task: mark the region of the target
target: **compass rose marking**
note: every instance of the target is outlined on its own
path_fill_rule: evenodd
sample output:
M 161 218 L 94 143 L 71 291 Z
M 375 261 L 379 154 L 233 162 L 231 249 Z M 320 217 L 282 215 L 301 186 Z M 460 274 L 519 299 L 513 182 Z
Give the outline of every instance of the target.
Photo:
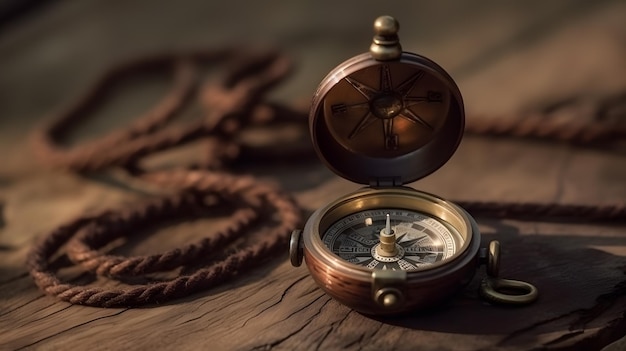
M 374 97 L 378 92 L 377 90 L 366 85 L 352 78 L 346 76 L 345 80 L 351 85 L 360 93 L 369 100 L 370 99 Z
M 424 102 L 433 103 L 443 103 L 443 98 L 442 93 L 437 91 L 428 91 L 426 96 L 408 96 L 404 97 L 405 107 L 410 107 Z
M 384 126 L 383 127 L 384 130 L 385 146 L 386 149 L 398 149 L 399 139 L 398 135 L 393 133 L 393 118 L 389 118 L 391 119 L 384 119 L 383 122 Z
M 402 240 L 405 238 L 406 234 L 403 235 L 397 239 L 398 244 L 406 248 L 408 248 L 412 246 L 417 243 L 429 238 L 429 236 L 425 235 L 422 236 L 418 238 L 412 239 Z
M 341 103 L 337 104 L 335 104 L 331 106 L 331 110 L 332 114 L 339 114 L 346 113 L 347 111 L 347 107 L 345 104 Z
M 340 254 L 338 255 L 347 261 L 358 265 L 369 266 L 369 264 L 375 260 L 371 257 L 352 257 Z
M 430 102 L 427 97 L 417 96 L 414 97 L 410 96 L 404 98 L 405 106 L 406 107 L 408 107 L 416 105 L 423 102 Z
M 402 258 L 404 259 L 411 263 L 415 264 L 416 265 L 420 265 L 432 263 L 432 262 L 426 259 L 426 255 L 421 256 L 414 254 L 407 254 Z
M 400 259 L 397 263 L 398 263 L 399 267 L 404 270 L 410 270 L 418 268 L 413 264 L 404 259 Z
M 369 110 L 363 115 L 363 116 L 359 122 L 351 132 L 348 137 L 348 139 L 352 139 L 354 137 L 377 120 Z
M 434 128 L 422 118 L 416 114 L 411 110 L 407 108 L 405 108 L 400 115 L 400 117 L 402 117 L 414 123 L 419 124 L 420 124 L 426 127 L 430 130 L 434 130 Z
M 347 113 L 349 109 L 363 108 L 367 108 L 368 106 L 368 102 L 361 102 L 363 103 L 347 104 L 343 103 L 339 103 L 331 105 L 331 111 L 333 115 L 342 114 Z
M 443 102 L 443 95 L 441 92 L 437 91 L 428 91 L 427 94 L 427 101 L 430 102 L 439 102 L 439 103 Z
M 443 103 L 443 94 L 439 91 L 428 91 L 426 96 L 410 96 L 411 93 L 426 73 L 422 70 L 417 71 L 395 88 L 392 81 L 390 65 L 380 65 L 378 90 L 350 77 L 344 78 L 355 90 L 365 97 L 366 101 L 353 104 L 338 103 L 331 106 L 331 111 L 333 115 L 347 114 L 350 109 L 356 108 L 358 109 L 365 108 L 369 109 L 360 118 L 348 135 L 348 139 L 353 139 L 371 125 L 378 119 L 382 119 L 382 127 L 384 147 L 389 150 L 395 150 L 399 148 L 399 135 L 393 133 L 394 126 L 393 119 L 397 117 L 401 117 L 415 124 L 423 126 L 432 132 L 435 128 L 425 119 L 409 108 L 424 102 L 433 103 Z
M 340 246 L 338 249 L 340 253 L 350 254 L 354 254 L 358 256 L 364 253 L 368 254 L 368 257 L 371 250 L 369 247 L 361 246 Z
M 393 86 L 389 67 L 388 65 L 381 65 L 380 87 L 380 91 L 384 92 L 388 92 L 391 91 Z
M 376 260 L 372 260 L 372 261 L 368 263 L 366 267 L 372 269 L 374 269 L 380 262 Z
M 397 87 L 398 92 L 405 98 L 408 97 L 409 94 L 412 90 L 418 81 L 424 76 L 424 71 L 420 70 L 406 80 Z
M 364 245 L 371 246 L 375 245 L 378 241 L 376 240 L 372 240 L 364 238 L 361 233 L 352 228 L 348 228 L 352 231 L 349 233 L 348 238 L 358 243 L 360 243 Z

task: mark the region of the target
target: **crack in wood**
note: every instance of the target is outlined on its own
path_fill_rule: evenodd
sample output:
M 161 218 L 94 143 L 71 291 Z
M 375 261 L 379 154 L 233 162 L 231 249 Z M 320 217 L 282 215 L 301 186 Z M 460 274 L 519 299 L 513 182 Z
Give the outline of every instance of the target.
M 344 349 L 346 349 L 350 347 L 358 344 L 360 349 L 362 348 L 361 345 L 365 335 L 364 334 L 360 334 L 358 338 L 351 342 L 351 343 L 344 345 Z
M 500 346 L 504 345 L 511 340 L 519 336 L 536 328 L 559 320 L 567 318 L 581 311 L 581 308 L 576 310 L 572 311 L 550 318 L 539 321 L 527 326 L 514 331 L 502 339 L 498 344 Z
M 285 321 L 289 319 L 300 312 L 304 310 L 312 305 L 320 299 L 325 296 L 324 294 L 320 294 L 320 295 L 309 303 L 300 308 L 295 311 L 291 313 L 285 318 L 281 321 Z
M 24 327 L 29 325 L 30 324 L 43 320 L 52 316 L 56 314 L 64 311 L 68 309 L 73 307 L 75 305 L 68 304 L 68 305 L 58 310 L 41 317 L 31 320 L 27 321 L 27 322 L 20 325 L 19 328 Z M 44 309 L 52 306 L 58 304 L 57 302 L 54 303 L 49 305 L 41 309 Z
M 624 337 L 623 332 L 626 328 L 626 313 L 621 316 L 623 317 L 611 321 L 603 328 L 599 331 L 584 338 L 573 344 L 565 345 L 552 345 L 550 342 L 538 347 L 532 349 L 529 351 L 544 351 L 548 350 L 555 351 L 568 351 L 591 350 L 604 350 L 604 347 L 619 339 Z M 569 337 L 558 341 L 562 342 L 568 339 L 576 337 L 577 335 L 569 335 L 575 333 L 568 333 Z M 585 331 L 579 331 L 578 335 L 583 335 Z
M 569 333 L 559 336 L 556 338 L 543 344 L 545 346 L 549 346 L 557 344 L 570 339 L 585 333 L 584 332 L 583 330 L 576 330 L 578 331 L 573 331 Z
M 220 299 L 221 295 L 222 294 L 216 294 L 214 295 L 208 298 L 208 296 L 203 299 L 203 301 L 196 305 L 194 309 L 190 312 L 188 313 L 193 313 L 199 310 L 199 309 L 207 304 Z M 181 325 L 187 323 L 185 322 L 182 323 L 177 325 Z
M 193 313 L 199 310 L 203 306 L 213 301 L 220 299 L 221 294 L 216 294 L 210 298 L 206 297 L 202 302 L 195 306 L 195 308 L 189 313 Z M 198 317 L 187 320 L 176 325 L 176 326 L 180 326 L 199 319 L 214 311 L 209 311 L 204 313 Z M 259 291 L 265 287 L 271 285 L 275 280 L 270 280 L 256 289 L 255 292 Z M 256 294 L 252 294 L 241 299 L 235 301 L 230 304 L 238 303 Z M 220 308 L 222 307 L 224 306 L 220 306 Z
M 256 346 L 251 349 L 252 351 L 263 350 L 268 350 L 280 345 L 282 343 L 301 332 L 303 330 L 320 314 L 322 310 L 332 299 L 325 295 L 321 295 L 310 303 L 296 311 L 287 316 L 283 321 L 290 319 L 294 315 L 310 306 L 321 298 L 326 296 L 327 298 L 317 311 L 303 323 L 303 325 L 294 331 L 290 333 L 284 337 L 267 344 Z
M 204 317 L 209 314 L 213 313 L 215 311 L 207 311 L 209 312 L 202 313 L 200 316 L 193 318 L 190 319 L 176 325 L 177 326 L 181 326 L 191 322 L 196 321 Z
M 320 339 L 314 350 L 319 351 L 321 346 L 333 330 L 333 325 L 329 326 L 324 334 Z
M 45 337 L 26 345 L 13 349 L 16 351 L 23 350 L 29 348 L 46 340 L 53 338 L 69 331 L 91 323 L 100 320 L 112 317 L 116 317 L 129 310 L 131 308 L 126 308 L 113 314 L 96 318 L 76 325 L 53 334 Z
M 0 313 L 0 317 L 7 315 L 31 303 L 44 297 L 46 296 L 44 295 L 40 295 L 18 306 L 3 313 Z
M 240 328 L 242 328 L 246 326 L 249 321 L 257 317 L 278 304 L 282 301 L 281 297 L 279 300 L 273 303 L 269 306 L 263 308 L 258 312 L 254 314 L 248 318 L 241 324 Z M 262 300 L 256 304 L 258 305 L 256 306 L 260 306 L 274 299 L 276 297 L 274 296 L 270 296 L 269 298 Z
M 198 320 L 206 316 L 207 315 L 214 313 L 215 311 L 216 310 L 212 309 L 201 314 L 200 316 L 189 319 L 176 325 L 177 326 L 181 326 L 188 323 Z M 231 302 L 225 305 L 221 304 L 218 306 L 220 310 L 221 309 L 227 306 L 233 305 L 243 301 L 249 298 L 251 296 L 246 295 L 239 299 Z M 194 312 L 198 310 L 201 306 L 207 304 L 207 303 L 212 301 L 218 299 L 217 295 L 215 298 L 209 300 L 204 302 L 195 309 Z
M 571 324 L 570 329 L 583 329 L 586 325 L 600 316 L 617 302 L 620 298 L 624 298 L 626 295 L 626 280 L 620 282 L 613 287 L 614 290 L 608 293 L 601 295 L 596 298 L 596 304 L 590 308 L 582 310 L 578 319 Z
M 376 340 L 376 338 L 375 336 L 380 333 L 385 325 L 384 323 L 380 322 L 379 321 L 377 328 L 371 333 L 370 334 L 368 338 L 370 340 Z M 360 343 L 358 348 L 362 348 L 362 343 Z
M 502 346 L 514 339 L 528 332 L 541 326 L 561 320 L 575 318 L 569 324 L 568 333 L 559 336 L 547 342 L 543 343 L 544 347 L 557 345 L 561 343 L 584 333 L 587 325 L 601 316 L 613 306 L 618 300 L 626 298 L 626 279 L 616 284 L 611 292 L 603 294 L 597 297 L 595 303 L 592 307 L 583 309 L 578 309 L 550 318 L 534 323 L 526 327 L 516 330 L 501 340 L 497 345 Z M 619 318 L 609 322 L 604 328 L 604 332 L 611 334 L 612 330 L 609 326 L 614 324 L 619 325 L 626 324 L 624 320 Z M 583 339 L 586 342 L 592 339 L 600 339 L 598 335 Z M 623 267 L 624 272 L 626 275 L 626 267 Z
M 354 310 L 349 310 L 341 320 L 333 322 L 330 326 L 327 331 L 316 346 L 316 350 L 320 350 L 320 349 L 322 345 L 335 328 L 335 327 L 339 328 L 341 325 L 348 317 L 353 311 Z
M 302 327 L 291 333 L 284 338 L 281 339 L 276 342 L 272 343 L 271 346 L 274 347 L 279 345 L 290 338 L 291 337 L 301 332 L 305 328 L 318 316 L 319 316 L 323 308 L 332 300 L 331 298 L 327 298 L 316 312 L 304 323 Z M 324 296 L 323 294 L 320 298 Z M 315 300 L 316 302 L 319 298 Z
M 262 310 L 257 313 L 249 318 L 245 320 L 241 327 L 245 327 L 249 321 L 257 317 L 266 311 L 282 302 L 289 290 L 291 289 L 300 282 L 307 278 L 308 276 L 309 275 L 304 275 L 292 283 L 284 290 L 279 299 L 279 300 L 267 307 L 262 309 Z M 265 302 L 271 300 L 274 296 L 272 296 L 271 298 L 263 302 Z

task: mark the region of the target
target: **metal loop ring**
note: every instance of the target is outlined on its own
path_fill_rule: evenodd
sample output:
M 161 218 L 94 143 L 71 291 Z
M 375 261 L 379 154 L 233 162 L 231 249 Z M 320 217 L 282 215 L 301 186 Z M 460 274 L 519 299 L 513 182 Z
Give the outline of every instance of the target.
M 487 273 L 490 277 L 496 278 L 499 276 L 500 266 L 500 244 L 498 240 L 494 240 L 490 242 L 488 250 Z
M 480 290 L 480 295 L 488 301 L 496 304 L 517 305 L 525 305 L 534 302 L 538 297 L 538 291 L 536 287 L 529 283 L 521 281 L 489 277 L 482 279 Z M 522 293 L 520 294 L 510 294 L 501 292 L 504 289 Z

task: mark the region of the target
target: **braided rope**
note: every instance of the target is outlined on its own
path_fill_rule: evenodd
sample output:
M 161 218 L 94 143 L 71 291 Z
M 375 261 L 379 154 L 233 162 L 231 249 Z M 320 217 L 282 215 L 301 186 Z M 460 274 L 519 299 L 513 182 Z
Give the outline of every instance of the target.
M 543 139 L 580 144 L 591 144 L 605 142 L 609 142 L 626 138 L 626 126 L 618 123 L 599 123 L 596 121 L 561 121 L 553 119 L 541 114 L 531 114 L 513 118 L 485 119 L 469 119 L 465 127 L 466 132 L 481 135 L 485 135 Z
M 152 132 L 172 119 L 183 106 L 185 101 L 189 97 L 192 90 L 195 73 L 193 67 L 188 60 L 178 60 L 174 62 L 159 57 L 152 59 L 148 58 L 127 63 L 113 69 L 99 79 L 89 91 L 67 107 L 52 117 L 48 123 L 41 126 L 33 131 L 30 142 L 37 158 L 46 166 L 82 172 L 101 169 L 112 164 L 109 158 L 105 159 L 101 157 L 103 150 L 116 151 L 125 143 L 139 136 Z M 95 105 L 117 81 L 133 70 L 159 66 L 173 66 L 174 72 L 174 78 L 173 87 L 159 103 L 139 118 L 128 128 L 114 131 L 97 140 L 84 144 L 80 148 L 64 149 L 55 143 L 55 139 L 60 136 L 61 132 Z M 124 161 L 118 156 L 115 160 Z
M 103 307 L 135 306 L 158 303 L 188 295 L 221 283 L 258 264 L 260 260 L 283 248 L 291 231 L 301 220 L 300 211 L 293 200 L 273 187 L 256 181 L 252 178 L 204 172 L 191 172 L 186 178 L 174 173 L 158 173 L 160 184 L 180 185 L 183 190 L 179 194 L 147 202 L 125 210 L 103 212 L 99 215 L 79 218 L 51 232 L 33 247 L 27 261 L 31 275 L 40 289 L 65 301 L 75 304 Z M 207 207 L 200 204 L 201 196 L 217 194 L 234 206 L 248 205 L 231 217 L 234 223 L 224 232 L 218 234 L 217 238 L 209 239 L 161 254 L 128 258 L 97 254 L 89 244 L 99 245 L 118 236 L 128 236 L 132 229 L 147 223 L 178 215 L 194 207 Z M 250 245 L 232 251 L 222 260 L 200 269 L 189 275 L 181 275 L 171 280 L 125 288 L 107 288 L 82 286 L 61 281 L 50 264 L 50 259 L 67 243 L 67 254 L 72 261 L 91 271 L 105 275 L 138 275 L 192 263 L 202 256 L 218 252 L 217 248 L 237 234 L 241 235 L 254 217 L 247 213 L 250 207 L 261 213 L 272 212 L 275 216 L 263 216 L 270 227 Z M 98 233 L 97 226 L 104 226 L 105 230 Z
M 178 267 L 196 262 L 200 259 L 208 257 L 220 248 L 226 246 L 239 236 L 243 234 L 258 217 L 258 213 L 252 208 L 242 208 L 233 213 L 228 227 L 214 234 L 213 238 L 206 237 L 196 242 L 161 253 L 145 256 L 126 257 L 110 255 L 104 255 L 97 249 L 121 236 L 129 236 L 134 234 L 143 223 L 148 223 L 154 217 L 161 221 L 168 218 L 175 219 L 185 218 L 186 213 L 190 211 L 198 212 L 203 209 L 201 205 L 196 203 L 194 207 L 184 203 L 163 201 L 159 206 L 146 207 L 139 204 L 129 219 L 126 213 L 116 217 L 108 216 L 103 220 L 92 223 L 78 231 L 66 246 L 66 253 L 72 262 L 81 265 L 84 269 L 103 276 L 138 276 L 151 273 L 171 270 Z
M 529 113 L 507 118 L 489 118 L 474 116 L 466 121 L 465 131 L 472 134 L 528 138 L 535 138 L 579 144 L 598 144 L 626 140 L 626 92 L 622 92 L 597 101 L 584 101 L 576 98 L 568 100 L 537 113 Z
M 213 52 L 148 57 L 120 65 L 109 71 L 83 96 L 76 102 L 52 117 L 51 121 L 34 130 L 31 136 L 31 144 L 39 160 L 46 166 L 80 172 L 92 172 L 118 165 L 128 165 L 144 156 L 205 137 L 232 138 L 246 122 L 256 122 L 250 113 L 269 89 L 284 79 L 291 72 L 291 63 L 287 58 L 272 52 L 246 54 L 229 50 L 218 50 Z M 112 86 L 130 72 L 152 68 L 161 68 L 172 66 L 175 74 L 173 88 L 161 101 L 127 128 L 115 131 L 95 141 L 70 149 L 65 149 L 56 144 L 55 139 L 74 121 L 95 106 Z M 205 86 L 200 94 L 200 100 L 208 111 L 206 118 L 183 126 L 164 128 L 180 111 L 196 90 L 195 79 L 197 61 L 217 62 L 239 57 L 235 67 L 217 84 Z

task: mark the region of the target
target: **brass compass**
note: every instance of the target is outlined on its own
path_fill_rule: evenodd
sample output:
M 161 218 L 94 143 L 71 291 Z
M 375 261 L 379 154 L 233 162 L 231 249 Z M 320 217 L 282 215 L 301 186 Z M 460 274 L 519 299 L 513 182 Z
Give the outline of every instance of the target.
M 354 57 L 337 66 L 320 84 L 314 96 L 309 118 L 310 131 L 317 154 L 331 170 L 344 178 L 367 186 L 359 191 L 343 196 L 313 213 L 302 230 L 293 231 L 290 244 L 290 258 L 293 266 L 299 266 L 304 259 L 312 277 L 323 290 L 340 302 L 358 311 L 369 314 L 395 314 L 429 306 L 448 298 L 469 282 L 481 262 L 487 263 L 488 278 L 483 280 L 481 295 L 495 303 L 528 304 L 537 298 L 537 289 L 528 283 L 497 278 L 500 258 L 499 244 L 493 241 L 487 249 L 480 249 L 480 234 L 473 218 L 462 208 L 442 198 L 404 186 L 435 171 L 448 161 L 459 145 L 464 129 L 464 111 L 461 93 L 452 78 L 437 64 L 422 56 L 402 51 L 397 34 L 400 25 L 393 17 L 383 16 L 376 19 L 374 26 L 375 35 L 369 52 Z

